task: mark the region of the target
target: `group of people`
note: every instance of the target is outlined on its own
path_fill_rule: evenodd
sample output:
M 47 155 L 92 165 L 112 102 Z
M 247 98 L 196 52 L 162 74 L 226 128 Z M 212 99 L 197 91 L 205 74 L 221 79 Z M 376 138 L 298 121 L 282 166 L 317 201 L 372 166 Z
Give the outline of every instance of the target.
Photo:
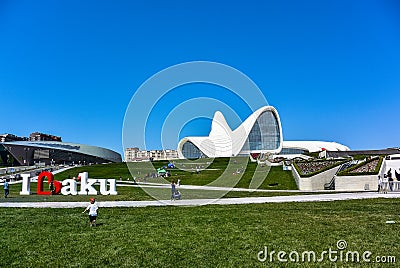
M 383 193 L 385 194 L 389 192 L 387 191 L 391 191 L 400 190 L 400 168 L 399 170 L 399 174 L 395 169 L 395 178 L 393 177 L 392 173 L 392 169 L 390 168 L 386 174 L 383 174 L 383 179 L 381 175 L 378 175 L 378 193 Z M 395 179 L 396 180 L 397 183 L 395 183 Z

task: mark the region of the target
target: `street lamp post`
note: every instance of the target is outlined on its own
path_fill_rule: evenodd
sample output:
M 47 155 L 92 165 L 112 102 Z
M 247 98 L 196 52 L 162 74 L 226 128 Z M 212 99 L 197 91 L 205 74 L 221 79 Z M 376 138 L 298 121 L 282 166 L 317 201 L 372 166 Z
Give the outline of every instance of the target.
M 24 148 L 25 154 L 25 160 L 27 165 L 29 166 L 29 162 L 27 157 L 28 151 L 31 149 L 29 148 Z

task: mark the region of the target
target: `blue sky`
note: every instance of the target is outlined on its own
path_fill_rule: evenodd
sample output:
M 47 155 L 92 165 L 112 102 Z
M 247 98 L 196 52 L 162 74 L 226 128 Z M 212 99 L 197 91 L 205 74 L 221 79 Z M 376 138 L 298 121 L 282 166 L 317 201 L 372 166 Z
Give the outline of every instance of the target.
M 400 5 L 396 0 L 370 1 L 93 1 L 24 1 L 0 0 L 0 94 L 2 111 L 0 131 L 24 136 L 35 130 L 61 136 L 63 140 L 106 147 L 122 153 L 122 127 L 126 109 L 135 91 L 151 76 L 167 67 L 184 62 L 200 60 L 218 62 L 231 66 L 243 72 L 257 84 L 270 104 L 276 107 L 281 117 L 284 140 L 315 140 L 336 141 L 355 149 L 373 149 L 400 146 L 399 138 L 400 128 L 398 105 L 400 98 Z M 184 101 L 194 95 L 200 97 L 212 91 L 210 85 L 188 85 L 180 89 L 178 100 Z M 184 135 L 206 135 L 208 120 L 199 120 L 184 126 Z M 250 112 L 234 101 L 230 105 L 243 120 Z M 149 149 L 160 147 L 159 136 L 153 135 L 148 144 Z M 177 102 L 164 99 L 166 111 Z M 162 122 L 166 112 L 154 115 Z M 217 93 L 215 97 L 223 99 L 225 93 Z M 138 126 L 138 131 L 142 131 L 144 126 Z M 168 145 L 176 144 L 177 138 Z

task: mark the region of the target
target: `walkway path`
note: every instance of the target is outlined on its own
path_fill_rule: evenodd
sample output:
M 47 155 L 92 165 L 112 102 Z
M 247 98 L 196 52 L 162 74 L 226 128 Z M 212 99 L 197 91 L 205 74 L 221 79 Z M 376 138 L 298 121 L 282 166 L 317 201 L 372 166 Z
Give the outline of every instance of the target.
M 206 186 L 194 185 L 181 185 L 177 188 L 180 189 L 201 190 L 220 191 L 243 192 L 276 192 L 299 193 L 305 193 L 305 191 L 299 190 L 284 190 L 264 189 L 260 189 L 238 188 L 226 187 L 214 186 L 210 186 L 204 185 Z M 170 184 L 152 183 L 136 182 L 138 183 L 130 182 L 122 182 L 117 181 L 117 186 L 128 187 L 152 188 L 170 188 L 171 186 Z M 319 193 L 324 193 L 335 192 L 335 190 L 315 190 L 308 192 Z
M 400 193 L 379 194 L 377 193 L 367 192 L 365 193 L 341 193 L 302 195 L 283 196 L 265 197 L 235 198 L 207 199 L 178 200 L 176 201 L 165 200 L 155 201 L 110 201 L 98 202 L 99 207 L 137 207 L 160 206 L 193 206 L 208 205 L 212 204 L 217 205 L 253 204 L 268 203 L 302 202 L 313 202 L 328 201 L 349 200 L 379 198 L 400 198 Z M 12 203 L 0 203 L 0 207 L 37 208 L 66 208 L 87 207 L 88 202 L 18 202 Z

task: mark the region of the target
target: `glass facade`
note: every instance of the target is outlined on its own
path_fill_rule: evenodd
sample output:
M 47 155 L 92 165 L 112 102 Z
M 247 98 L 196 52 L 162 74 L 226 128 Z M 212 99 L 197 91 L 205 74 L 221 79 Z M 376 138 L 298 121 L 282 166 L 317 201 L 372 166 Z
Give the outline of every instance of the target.
M 243 148 L 242 147 L 241 153 L 245 153 L 251 151 L 274 150 L 279 148 L 280 142 L 280 131 L 278 121 L 273 112 L 269 111 L 265 111 L 259 116 L 251 130 Z
M 188 141 L 184 143 L 182 147 L 182 152 L 183 156 L 187 159 L 196 159 L 204 157 L 206 157 L 199 148 L 189 141 Z
M 7 166 L 7 157 L 8 153 L 7 151 L 1 143 L 0 146 L 0 165 Z

